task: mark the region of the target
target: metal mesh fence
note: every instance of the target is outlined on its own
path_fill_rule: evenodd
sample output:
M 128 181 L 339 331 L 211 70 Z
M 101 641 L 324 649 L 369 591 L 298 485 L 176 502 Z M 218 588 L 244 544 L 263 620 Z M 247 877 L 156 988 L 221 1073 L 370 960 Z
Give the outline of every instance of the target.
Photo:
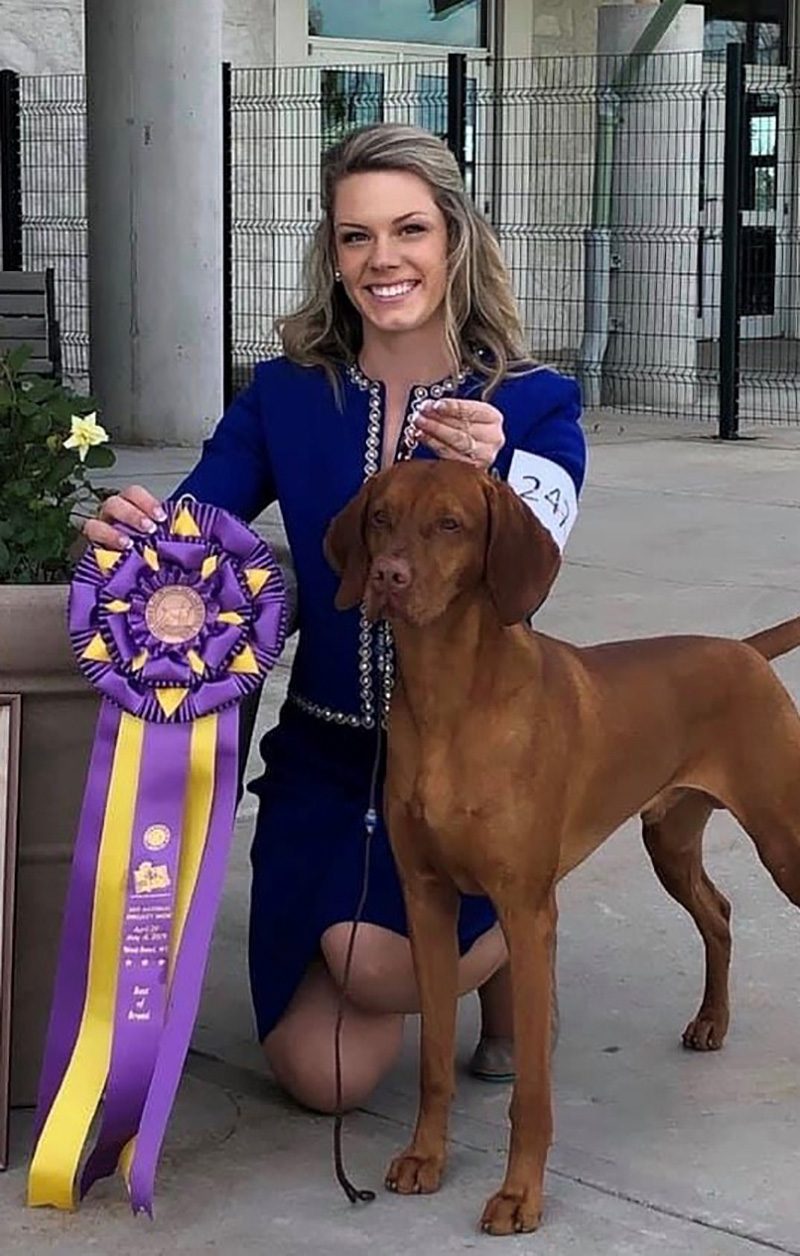
M 86 111 L 83 75 L 21 76 L 20 81 L 20 123 L 23 268 L 29 270 L 54 269 L 56 306 L 61 336 L 63 375 L 79 388 L 88 386 L 88 286 L 85 148 Z
M 468 61 L 465 121 L 465 177 L 469 190 L 498 233 L 534 357 L 580 375 L 589 404 L 715 420 L 719 413 L 719 356 L 726 98 L 725 65 L 698 52 L 639 58 L 591 57 Z M 278 351 L 273 320 L 296 304 L 302 291 L 302 258 L 318 217 L 319 161 L 324 147 L 353 126 L 382 119 L 410 122 L 447 134 L 447 66 L 445 58 L 412 63 L 234 70 L 232 75 L 233 315 L 234 378 L 240 383 L 253 361 Z M 800 178 L 798 174 L 796 90 L 780 65 L 752 65 L 747 69 L 741 231 L 741 420 L 800 422 L 797 367 L 800 360 Z
M 747 65 L 741 103 L 741 158 L 738 227 L 738 302 L 741 370 L 740 399 L 742 419 L 800 423 L 800 111 L 800 93 L 784 65 Z M 726 268 L 724 232 L 725 182 L 731 168 L 724 149 L 726 116 L 733 108 L 718 87 L 706 93 L 703 101 L 698 272 L 698 367 L 707 388 L 716 386 L 720 365 L 720 330 L 728 312 L 723 283 Z
M 581 376 L 590 404 L 697 414 L 709 417 L 697 371 L 696 259 L 697 255 L 699 166 L 697 150 L 702 92 L 702 56 L 698 54 L 643 59 L 634 78 L 623 57 L 508 62 L 500 95 L 505 155 L 494 196 L 493 218 L 504 249 L 534 356 Z
M 462 136 L 466 186 L 500 238 L 533 357 L 580 375 L 588 404 L 709 419 L 718 418 L 726 182 L 725 131 L 729 115 L 724 60 L 698 52 L 641 58 L 577 57 L 496 61 L 467 57 Z M 231 377 L 237 387 L 257 360 L 280 351 L 273 322 L 301 299 L 303 258 L 319 215 L 319 164 L 323 149 L 354 126 L 378 120 L 409 122 L 448 136 L 448 62 L 443 54 L 421 60 L 238 69 L 230 74 L 228 239 Z M 784 65 L 767 63 L 747 66 L 741 151 L 741 201 L 737 218 L 741 349 L 740 413 L 742 421 L 800 422 L 800 94 Z M 85 188 L 85 110 L 83 77 L 72 75 L 20 79 L 20 116 L 23 262 L 27 270 L 53 266 L 66 376 L 78 383 L 88 381 L 88 303 Z
M 320 186 L 320 153 L 353 127 L 382 119 L 422 125 L 445 136 L 447 131 L 447 61 L 442 59 L 412 65 L 276 67 L 234 70 L 231 76 L 231 265 L 233 382 L 240 385 L 255 360 L 280 352 L 274 321 L 298 303 L 302 290 L 303 259 L 319 216 Z M 475 115 L 477 94 L 471 87 L 466 108 Z

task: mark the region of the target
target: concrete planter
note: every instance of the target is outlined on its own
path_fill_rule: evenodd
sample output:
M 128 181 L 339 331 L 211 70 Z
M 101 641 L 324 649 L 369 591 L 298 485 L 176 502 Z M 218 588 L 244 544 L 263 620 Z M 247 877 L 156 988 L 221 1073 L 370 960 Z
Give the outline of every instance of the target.
M 0 692 L 22 694 L 22 723 L 19 852 L 12 1019 L 11 1089 L 13 1106 L 28 1106 L 35 1102 L 50 1005 L 66 887 L 99 703 L 95 692 L 79 673 L 66 631 L 67 585 L 32 586 L 0 585 Z

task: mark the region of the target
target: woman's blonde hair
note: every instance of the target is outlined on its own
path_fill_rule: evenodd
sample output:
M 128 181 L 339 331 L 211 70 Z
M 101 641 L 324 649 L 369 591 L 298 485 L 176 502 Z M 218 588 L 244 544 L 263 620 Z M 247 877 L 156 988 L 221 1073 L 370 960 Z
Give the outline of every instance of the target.
M 531 369 L 532 364 L 524 349 L 522 328 L 503 258 L 493 231 L 466 194 L 458 164 L 447 146 L 431 133 L 415 127 L 384 123 L 364 127 L 352 132 L 325 153 L 322 162 L 322 217 L 316 228 L 306 260 L 305 277 L 306 298 L 296 311 L 278 320 L 277 327 L 287 357 L 303 366 L 323 366 L 338 394 L 337 364 L 356 362 L 362 340 L 361 317 L 335 278 L 334 197 L 339 182 L 348 175 L 375 170 L 407 171 L 426 181 L 446 221 L 448 242 L 448 278 L 445 296 L 446 339 L 454 376 L 463 369 L 486 379 L 483 395 L 488 397 L 508 371 Z

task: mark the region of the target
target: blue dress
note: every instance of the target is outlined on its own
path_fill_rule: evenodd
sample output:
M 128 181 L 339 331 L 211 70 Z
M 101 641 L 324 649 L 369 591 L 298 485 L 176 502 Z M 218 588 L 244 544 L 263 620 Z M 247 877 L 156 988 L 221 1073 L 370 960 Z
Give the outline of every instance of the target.
M 284 1013 L 328 926 L 353 919 L 362 888 L 366 813 L 379 730 L 388 694 L 375 649 L 381 629 L 366 622 L 358 609 L 342 613 L 333 607 L 338 580 L 324 559 L 322 544 L 329 522 L 379 467 L 383 438 L 385 390 L 353 367 L 341 368 L 341 404 L 321 368 L 303 368 L 281 358 L 257 365 L 251 385 L 233 402 L 204 446 L 201 459 L 179 489 L 250 521 L 275 500 L 279 502 L 297 576 L 299 637 L 288 693 L 277 724 L 261 741 L 265 773 L 250 787 L 260 800 L 253 846 L 249 955 L 250 978 L 259 1039 L 263 1040 Z M 515 450 L 541 456 L 565 471 L 579 492 L 585 469 L 585 443 L 579 423 L 581 401 L 576 383 L 546 368 L 504 382 L 490 399 L 503 414 L 506 442 L 492 470 L 506 479 Z M 362 919 L 407 935 L 402 895 L 384 826 L 380 819 L 372 845 L 369 887 Z M 398 443 L 398 457 L 432 457 L 431 451 L 415 444 L 411 413 L 423 399 L 449 392 L 479 398 L 482 381 L 466 375 L 457 383 L 414 388 Z M 458 935 L 462 955 L 495 921 L 494 911 L 486 898 L 463 897 Z M 378 806 L 384 766 L 381 755 Z

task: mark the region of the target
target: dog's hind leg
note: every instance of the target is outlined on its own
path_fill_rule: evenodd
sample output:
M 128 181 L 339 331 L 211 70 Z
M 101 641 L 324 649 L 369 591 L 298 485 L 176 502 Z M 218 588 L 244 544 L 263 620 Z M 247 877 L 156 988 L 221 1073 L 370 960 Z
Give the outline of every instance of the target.
M 716 803 L 703 794 L 695 791 L 685 791 L 665 811 L 655 816 L 643 815 L 643 839 L 659 880 L 670 895 L 685 908 L 692 917 L 702 937 L 705 949 L 705 987 L 700 1009 L 683 1033 L 683 1046 L 698 1051 L 716 1050 L 722 1046 L 729 1023 L 728 977 L 731 951 L 730 904 L 713 883 L 703 867 L 702 856 L 703 832 Z
M 734 811 L 739 822 L 754 842 L 760 859 L 772 876 L 778 887 L 794 905 L 800 907 L 800 776 L 796 775 L 791 782 L 784 782 L 773 791 L 760 789 L 761 798 L 748 798 L 745 803 Z
M 759 858 L 789 901 L 800 908 L 800 719 L 787 694 L 781 692 L 781 705 L 754 726 L 752 719 L 737 739 L 737 758 L 719 795 L 720 799 L 733 814 L 754 842 Z

